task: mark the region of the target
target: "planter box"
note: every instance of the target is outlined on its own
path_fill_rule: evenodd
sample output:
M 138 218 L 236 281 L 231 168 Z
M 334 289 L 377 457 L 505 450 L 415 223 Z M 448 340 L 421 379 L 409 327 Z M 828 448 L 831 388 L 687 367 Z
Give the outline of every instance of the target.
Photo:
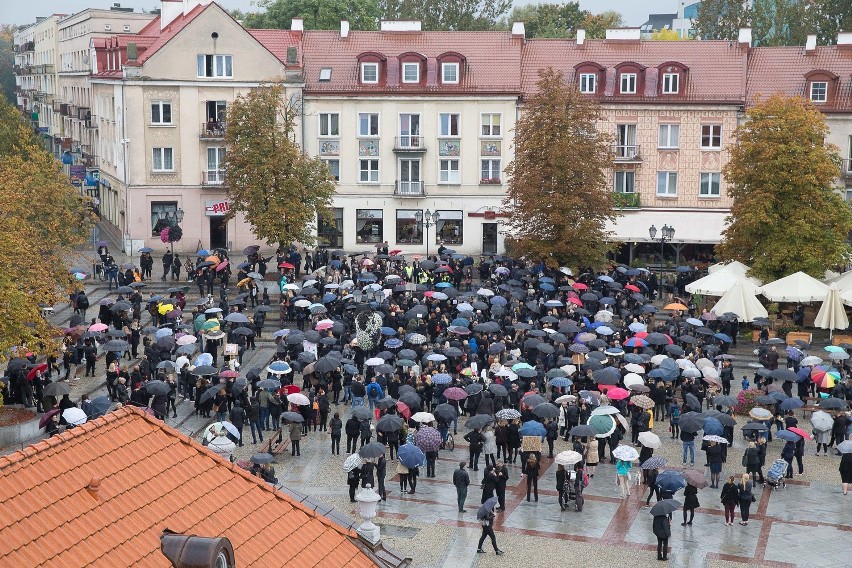
M 843 343 L 847 343 L 852 344 L 852 336 L 850 335 L 834 334 L 832 338 L 832 345 L 839 345 Z
M 789 332 L 786 337 L 787 345 L 793 345 L 796 340 L 804 341 L 808 343 L 812 343 L 812 333 L 804 332 Z

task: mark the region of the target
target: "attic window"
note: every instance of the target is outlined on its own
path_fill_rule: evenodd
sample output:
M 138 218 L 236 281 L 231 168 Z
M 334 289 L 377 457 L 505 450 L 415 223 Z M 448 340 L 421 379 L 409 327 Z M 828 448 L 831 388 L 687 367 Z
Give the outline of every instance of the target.
M 420 79 L 419 75 L 420 73 L 420 68 L 419 63 L 415 62 L 404 62 L 403 65 L 403 83 L 418 83 Z
M 372 63 L 374 62 L 366 63 L 366 62 L 361 64 L 361 82 L 365 84 L 378 84 L 378 63 Z
M 332 74 L 332 68 L 326 67 L 320 68 L 319 77 L 319 81 L 327 82 L 331 80 Z
M 810 84 L 810 101 L 817 103 L 823 103 L 827 101 L 828 87 L 828 83 L 825 81 L 812 81 Z

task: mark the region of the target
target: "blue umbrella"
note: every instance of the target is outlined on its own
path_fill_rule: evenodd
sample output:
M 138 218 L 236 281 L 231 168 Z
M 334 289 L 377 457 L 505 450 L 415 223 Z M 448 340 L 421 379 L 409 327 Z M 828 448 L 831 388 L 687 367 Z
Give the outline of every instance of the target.
M 453 285 L 451 283 L 447 282 L 440 282 L 435 285 L 436 288 L 446 288 L 453 287 Z
M 388 327 L 381 327 L 380 332 L 382 335 L 387 336 L 395 336 L 398 332 L 392 328 Z
M 101 396 L 95 398 L 90 401 L 91 411 L 89 418 L 94 418 L 105 415 L 110 409 L 113 403 L 108 396 Z
M 386 348 L 393 349 L 403 346 L 403 341 L 397 338 L 393 338 L 386 340 L 384 344 Z
M 615 281 L 610 277 L 606 275 L 601 275 L 597 277 L 598 280 L 602 282 L 611 283 Z
M 202 353 L 197 357 L 193 363 L 195 367 L 207 365 L 212 365 L 213 361 L 212 354 L 208 353 Z
M 201 249 L 196 253 L 198 257 L 206 257 L 210 255 L 210 253 L 209 251 L 205 249 Z
M 562 377 L 557 377 L 550 380 L 551 387 L 566 388 L 572 385 L 572 381 L 566 378 Z
M 288 335 L 291 331 L 290 329 L 282 329 L 273 333 L 272 336 L 274 338 L 283 337 Z
M 553 292 L 551 291 L 555 291 L 555 287 L 552 284 L 548 283 L 543 283 L 538 287 L 543 290 Z
M 324 304 L 333 302 L 337 300 L 338 296 L 336 294 L 330 293 L 326 293 L 322 298 L 322 303 Z
M 779 408 L 784 411 L 794 410 L 800 408 L 804 406 L 804 402 L 797 398 L 789 398 L 780 403 Z
M 432 379 L 432 383 L 440 385 L 452 383 L 452 379 L 450 375 L 445 373 L 441 373 L 433 376 Z
M 526 436 L 541 436 L 542 438 L 546 436 L 546 429 L 543 424 L 535 420 L 526 422 L 521 426 L 520 431 L 521 435 Z
M 540 279 L 539 277 L 539 282 L 544 283 L 553 283 L 555 282 L 553 278 L 549 277 L 541 277 Z
M 401 463 L 408 468 L 420 467 L 425 464 L 426 460 L 425 453 L 420 448 L 413 444 L 406 443 L 398 447 L 398 458 Z
M 791 442 L 796 442 L 802 437 L 788 430 L 781 430 L 776 433 L 776 438 Z
M 719 420 L 713 417 L 709 417 L 705 420 L 703 428 L 705 435 L 710 435 L 723 436 L 724 432 L 723 426 Z
M 733 339 L 728 335 L 723 333 L 717 333 L 712 336 L 715 338 L 726 343 L 732 343 Z
M 291 371 L 290 365 L 283 361 L 275 361 L 268 366 L 267 370 L 277 373 L 287 373 Z
M 604 297 L 599 300 L 600 305 L 601 304 L 606 305 L 613 305 L 617 302 L 614 298 L 610 297 Z
M 683 488 L 688 484 L 682 474 L 676 471 L 666 470 L 659 473 L 656 480 L 656 485 L 663 491 L 674 493 Z
M 370 273 L 363 273 L 358 277 L 358 281 L 363 282 L 374 282 L 377 280 L 376 276 Z
M 507 299 L 501 296 L 493 296 L 490 300 L 490 304 L 497 306 L 497 305 L 501 306 L 505 306 L 507 303 Z
M 470 322 L 468 319 L 464 318 L 456 318 L 451 322 L 450 326 L 464 327 L 466 328 L 470 326 Z
M 153 249 L 149 247 L 143 247 L 138 250 L 139 253 L 149 253 L 153 252 Z

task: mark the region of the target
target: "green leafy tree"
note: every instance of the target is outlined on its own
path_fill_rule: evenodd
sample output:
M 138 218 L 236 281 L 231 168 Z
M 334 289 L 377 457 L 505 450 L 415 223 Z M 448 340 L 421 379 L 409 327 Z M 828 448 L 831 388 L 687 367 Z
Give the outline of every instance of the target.
M 587 13 L 580 25 L 577 27 L 585 30 L 587 39 L 605 39 L 605 33 L 607 29 L 619 28 L 624 26 L 623 18 L 620 13 L 610 10 L 597 14 Z
M 609 147 L 610 138 L 596 129 L 600 116 L 600 108 L 596 102 L 579 94 L 576 86 L 567 84 L 561 72 L 548 69 L 540 72 L 536 94 L 525 103 L 515 129 L 515 157 L 506 170 L 509 187 L 503 206 L 509 214 L 507 246 L 512 255 L 544 260 L 550 266 L 602 266 L 612 246 L 607 239 L 606 223 L 616 218 L 605 171 L 611 166 Z
M 509 17 L 506 27 L 512 22 L 520 21 L 524 22 L 527 37 L 536 38 L 573 38 L 576 34 L 576 30 L 589 14 L 587 11 L 580 9 L 578 2 L 569 2 L 562 4 L 551 3 L 531 4 L 515 7 Z
M 748 3 L 743 0 L 703 0 L 699 5 L 697 17 L 693 22 L 699 38 L 706 40 L 738 40 L 739 28 L 750 26 L 750 11 L 748 7 Z
M 378 0 L 259 0 L 258 5 L 264 11 L 236 14 L 246 27 L 261 29 L 290 29 L 293 18 L 304 18 L 304 28 L 311 30 L 330 30 L 339 29 L 341 20 L 348 20 L 353 30 L 377 30 L 382 15 Z
M 797 0 L 753 0 L 751 19 L 753 31 L 753 45 L 758 46 L 781 46 L 804 45 L 807 35 L 815 29 L 812 21 L 815 10 L 809 10 L 805 2 Z
M 815 15 L 816 27 L 820 43 L 830 45 L 836 44 L 838 32 L 845 30 L 847 31 L 852 30 L 852 3 L 848 0 L 820 0 L 813 5 Z
M 823 143 L 829 132 L 822 113 L 801 97 L 787 98 L 777 95 L 752 107 L 746 114 L 746 122 L 736 129 L 736 142 L 730 149 L 730 160 L 723 171 L 733 203 L 723 238 L 717 249 L 722 259 L 735 259 L 751 266 L 754 275 L 769 282 L 799 270 L 821 279 L 826 269 L 847 263 L 849 250 L 846 239 L 852 227 L 852 211 L 834 187 L 839 171 L 840 159 L 836 147 Z
M 14 27 L 6 24 L 0 24 L 0 92 L 10 104 L 16 104 L 16 98 L 14 90 L 15 86 L 14 67 L 13 36 L 15 29 Z
M 433 31 L 444 30 L 465 31 L 488 30 L 495 29 L 500 21 L 508 12 L 512 5 L 512 0 L 379 0 L 382 18 L 392 20 L 421 20 L 424 30 Z
M 326 218 L 335 187 L 327 167 L 320 159 L 308 157 L 293 139 L 298 115 L 297 109 L 286 101 L 284 87 L 280 85 L 269 85 L 254 89 L 229 106 L 226 139 L 225 173 L 229 196 L 232 202 L 230 216 L 242 212 L 258 238 L 285 247 L 297 241 L 310 246 L 314 241 L 314 226 L 319 216 Z
M 94 219 L 90 206 L 70 184 L 59 163 L 42 146 L 20 112 L 5 101 L 0 100 L 0 131 L 2 138 L 0 145 L 0 216 L 3 220 L 3 229 L 0 233 L 0 304 L 0 359 L 7 357 L 11 348 L 21 345 L 36 353 L 56 352 L 54 339 L 57 330 L 41 315 L 41 305 L 55 305 L 76 285 L 65 262 L 75 246 L 85 243 Z

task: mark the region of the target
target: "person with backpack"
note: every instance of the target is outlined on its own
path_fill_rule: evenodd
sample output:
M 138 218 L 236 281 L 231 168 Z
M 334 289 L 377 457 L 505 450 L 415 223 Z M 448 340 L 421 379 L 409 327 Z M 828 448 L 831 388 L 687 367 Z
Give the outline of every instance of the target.
M 575 509 L 578 512 L 582 512 L 584 504 L 584 499 L 583 494 L 584 490 L 589 484 L 589 478 L 584 470 L 582 461 L 574 465 L 574 478 L 573 485 L 574 489 Z
M 673 400 L 670 407 L 670 424 L 671 438 L 676 440 L 679 436 L 680 432 L 679 424 L 680 412 L 680 408 L 677 402 Z

